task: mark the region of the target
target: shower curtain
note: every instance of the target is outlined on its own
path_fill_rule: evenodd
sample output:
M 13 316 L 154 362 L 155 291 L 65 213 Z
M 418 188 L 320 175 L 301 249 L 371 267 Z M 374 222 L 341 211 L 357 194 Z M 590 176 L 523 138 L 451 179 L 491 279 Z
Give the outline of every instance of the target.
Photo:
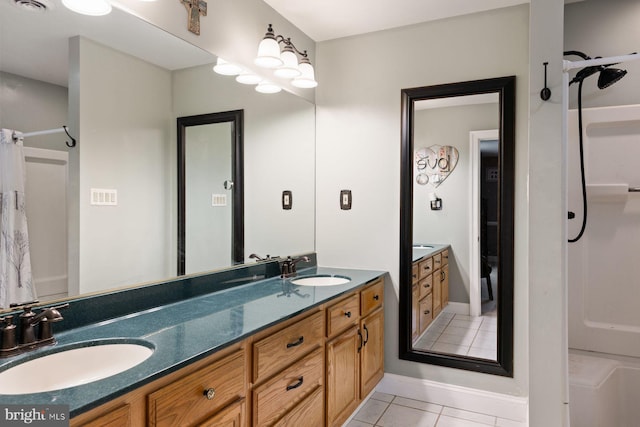
M 31 301 L 36 299 L 36 293 L 32 278 L 24 194 L 26 171 L 23 147 L 23 141 L 21 137 L 14 139 L 14 134 L 18 136 L 21 134 L 9 129 L 0 129 L 0 308 L 8 308 L 10 303 L 18 303 Z

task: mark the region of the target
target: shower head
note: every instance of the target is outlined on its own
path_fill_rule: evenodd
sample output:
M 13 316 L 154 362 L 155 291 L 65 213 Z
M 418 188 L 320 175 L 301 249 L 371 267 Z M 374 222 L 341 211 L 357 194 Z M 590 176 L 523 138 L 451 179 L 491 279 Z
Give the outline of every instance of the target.
M 598 80 L 598 85 L 599 89 L 604 89 L 610 86 L 618 81 L 627 74 L 626 70 L 617 69 L 615 68 L 603 68 L 600 72 Z
M 598 89 L 604 89 L 615 83 L 627 74 L 628 71 L 609 67 L 617 63 L 613 63 L 609 64 L 594 66 L 588 66 L 578 71 L 574 77 L 569 83 L 569 85 L 582 82 L 588 77 L 596 73 L 600 73 L 598 80 Z M 564 56 L 573 55 L 578 56 L 585 60 L 592 59 L 592 58 L 579 51 L 565 51 Z M 595 59 L 601 58 L 600 56 L 593 59 Z

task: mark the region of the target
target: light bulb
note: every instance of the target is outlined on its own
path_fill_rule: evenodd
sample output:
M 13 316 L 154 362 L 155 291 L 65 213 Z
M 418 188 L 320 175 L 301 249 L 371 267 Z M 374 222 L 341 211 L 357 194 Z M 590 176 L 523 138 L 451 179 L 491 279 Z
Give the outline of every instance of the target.
M 223 59 L 219 57 L 217 60 L 216 64 L 213 68 L 214 71 L 219 74 L 232 76 L 240 74 L 242 72 L 242 68 Z
M 100 16 L 109 14 L 112 10 L 112 6 L 108 0 L 62 0 L 63 5 L 74 12 L 86 15 L 95 16 Z
M 257 87 L 254 89 L 258 92 L 268 94 L 277 93 L 281 91 L 281 87 L 278 86 L 270 82 L 264 81 L 255 86 Z
M 236 77 L 236 81 L 242 84 L 252 85 L 256 85 L 262 81 L 262 77 L 259 76 L 249 71 L 244 71 Z

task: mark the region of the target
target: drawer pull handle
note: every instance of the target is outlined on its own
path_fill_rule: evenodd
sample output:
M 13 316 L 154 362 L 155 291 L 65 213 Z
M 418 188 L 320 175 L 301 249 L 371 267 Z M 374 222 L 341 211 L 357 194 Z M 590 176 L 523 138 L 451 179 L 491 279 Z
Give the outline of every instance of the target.
M 286 391 L 289 391 L 295 389 L 299 387 L 303 384 L 303 376 L 300 376 L 295 384 L 289 385 L 286 387 Z
M 363 324 L 363 328 L 366 334 L 366 337 L 363 342 L 363 346 L 367 344 L 369 340 L 369 336 L 368 327 L 367 329 L 366 324 Z
M 214 388 L 209 388 L 205 390 L 204 389 L 203 395 L 209 400 L 213 400 L 213 399 L 215 396 L 216 392 Z
M 357 332 L 357 333 L 359 337 L 359 344 L 357 350 L 357 351 L 359 354 L 363 346 L 363 338 L 362 334 L 359 329 Z
M 425 310 L 424 313 L 426 315 L 430 314 L 430 310 Z
M 351 318 L 351 312 L 349 311 L 347 312 L 344 313 L 344 314 L 347 318 Z
M 432 285 L 428 284 L 425 284 L 424 287 L 426 288 L 428 288 Z
M 287 343 L 286 347 L 289 348 L 295 347 L 300 345 L 303 343 L 304 339 L 303 335 L 302 337 L 301 335 L 298 340 L 292 343 Z
M 373 299 L 377 301 L 379 300 L 379 295 L 375 294 L 377 295 L 374 295 Z

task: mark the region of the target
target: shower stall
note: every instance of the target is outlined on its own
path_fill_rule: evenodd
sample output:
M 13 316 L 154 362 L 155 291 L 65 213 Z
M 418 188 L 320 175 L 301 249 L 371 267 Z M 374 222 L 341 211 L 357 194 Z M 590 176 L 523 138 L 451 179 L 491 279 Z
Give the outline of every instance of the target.
M 568 172 L 568 287 L 569 392 L 571 425 L 579 427 L 598 427 L 602 426 L 629 427 L 637 425 L 640 414 L 637 398 L 640 394 L 640 202 L 640 105 L 630 105 L 582 109 L 580 98 L 578 110 L 568 110 L 568 88 L 571 83 L 578 83 L 580 96 L 582 82 L 591 75 L 598 75 L 598 86 L 601 90 L 623 77 L 626 72 L 611 68 L 613 64 L 639 59 L 638 55 L 593 59 L 578 55 L 582 60 L 575 62 L 565 61 L 564 77 Z M 568 72 L 572 69 L 580 69 L 570 82 Z

